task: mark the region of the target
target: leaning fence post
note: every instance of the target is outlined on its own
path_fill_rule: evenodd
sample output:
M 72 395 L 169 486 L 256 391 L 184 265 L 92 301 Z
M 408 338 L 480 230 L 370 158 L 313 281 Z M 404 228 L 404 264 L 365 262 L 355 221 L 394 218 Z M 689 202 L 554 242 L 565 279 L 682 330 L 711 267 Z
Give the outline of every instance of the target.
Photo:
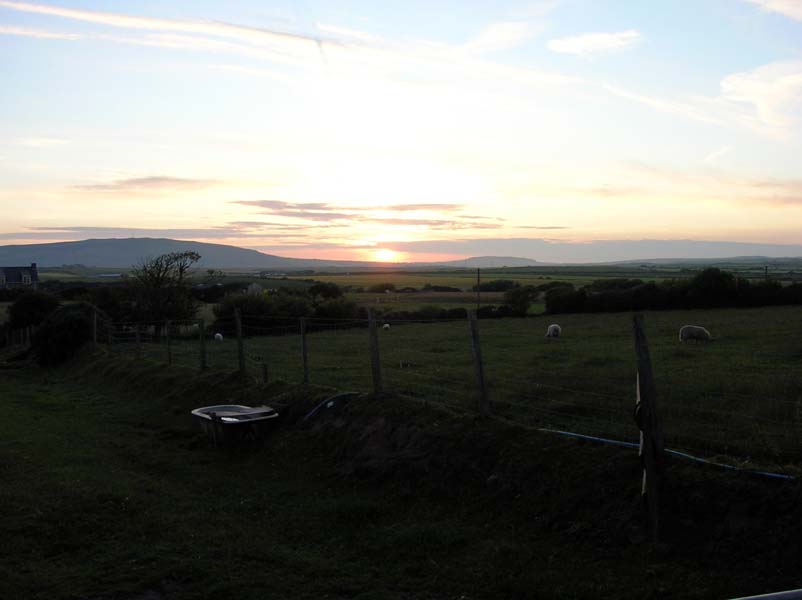
M 383 393 L 383 386 L 379 347 L 377 322 L 373 310 L 369 309 L 368 312 L 369 338 L 369 344 L 371 356 L 371 366 L 374 392 L 375 396 Z
M 308 385 L 309 380 L 308 348 L 306 330 L 306 319 L 302 316 L 299 321 L 300 326 L 301 344 L 303 375 L 303 383 Z
M 637 363 L 635 420 L 640 430 L 640 442 L 639 455 L 643 464 L 643 473 L 641 493 L 645 498 L 652 540 L 657 543 L 659 532 L 658 496 L 661 485 L 662 463 L 664 442 L 663 433 L 656 402 L 656 392 L 649 350 L 643 326 L 643 316 L 637 313 L 633 318 L 633 330 Z
M 242 323 L 240 309 L 234 309 L 234 316 L 237 340 L 238 364 L 240 373 L 245 374 L 246 370 L 243 335 L 242 330 Z
M 165 320 L 165 332 L 167 356 L 167 364 L 170 365 L 172 364 L 172 351 L 171 342 L 170 327 L 171 325 L 169 320 Z
M 488 395 L 484 373 L 477 318 L 475 311 L 469 309 L 468 314 L 469 327 L 471 339 L 471 345 L 477 382 L 479 389 L 479 411 L 484 417 L 490 414 Z
M 205 320 L 201 318 L 198 323 L 199 337 L 200 365 L 200 370 L 203 371 L 208 368 L 207 357 L 206 345 Z

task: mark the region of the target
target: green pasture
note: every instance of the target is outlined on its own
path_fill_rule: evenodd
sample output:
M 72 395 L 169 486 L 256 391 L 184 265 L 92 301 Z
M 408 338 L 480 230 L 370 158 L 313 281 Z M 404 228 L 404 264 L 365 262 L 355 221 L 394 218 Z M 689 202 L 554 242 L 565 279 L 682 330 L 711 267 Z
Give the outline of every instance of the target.
M 802 307 L 648 312 L 645 319 L 668 445 L 708 456 L 722 456 L 763 465 L 798 465 L 802 425 Z M 480 320 L 480 337 L 490 398 L 496 414 L 541 427 L 570 429 L 581 433 L 635 440 L 638 434 L 633 420 L 635 363 L 629 313 Z M 378 332 L 385 388 L 393 392 L 469 411 L 475 409 L 478 396 L 466 321 L 438 323 L 390 321 L 390 330 Z M 311 382 L 343 390 L 365 391 L 372 389 L 367 330 L 342 323 L 316 331 L 312 320 L 307 339 Z M 297 322 L 289 319 L 282 327 L 264 328 L 246 318 L 245 355 L 250 376 L 261 377 L 264 362 L 270 378 L 295 383 L 302 381 L 301 342 Z M 210 339 L 206 345 L 210 367 L 231 371 L 237 368 L 237 341 L 227 333 L 221 343 Z M 173 361 L 194 368 L 199 364 L 199 345 L 196 339 L 172 340 Z M 711 343 L 678 343 L 677 332 L 684 323 L 706 326 L 716 339 Z M 166 346 L 143 338 L 141 355 L 156 361 L 166 361 Z M 543 338 L 548 323 L 559 322 L 564 336 L 556 340 Z M 114 347 L 125 356 L 133 356 L 136 350 L 130 338 Z

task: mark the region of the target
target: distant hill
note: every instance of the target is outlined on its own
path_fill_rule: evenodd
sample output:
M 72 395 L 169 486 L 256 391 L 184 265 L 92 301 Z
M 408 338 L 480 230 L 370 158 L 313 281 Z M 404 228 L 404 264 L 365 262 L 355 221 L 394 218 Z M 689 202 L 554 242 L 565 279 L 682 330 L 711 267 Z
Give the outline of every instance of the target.
M 163 238 L 126 238 L 122 239 L 91 239 L 79 241 L 38 244 L 0 246 L 0 265 L 25 265 L 34 262 L 40 267 L 54 267 L 79 264 L 83 266 L 116 269 L 130 267 L 145 258 L 170 252 L 195 251 L 201 255 L 200 268 L 233 268 L 275 270 L 299 270 L 354 266 L 370 264 L 353 261 L 338 261 L 286 258 L 228 245 L 176 240 Z
M 526 258 L 514 257 L 484 256 L 474 257 L 458 260 L 435 263 L 437 266 L 441 266 L 459 268 L 490 268 L 513 267 L 546 266 L 549 264 Z

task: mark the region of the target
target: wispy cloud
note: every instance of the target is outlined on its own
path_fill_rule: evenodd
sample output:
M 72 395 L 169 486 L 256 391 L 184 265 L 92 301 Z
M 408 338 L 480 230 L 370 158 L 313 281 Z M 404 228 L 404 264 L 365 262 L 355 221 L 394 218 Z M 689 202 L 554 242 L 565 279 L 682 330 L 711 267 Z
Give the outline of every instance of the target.
M 530 24 L 524 21 L 513 21 L 511 22 L 493 23 L 481 31 L 476 37 L 464 45 L 465 50 L 471 53 L 482 54 L 518 47 L 531 38 L 535 32 Z
M 0 239 L 11 240 L 16 239 L 39 240 L 70 240 L 91 238 L 152 237 L 187 239 L 285 239 L 300 238 L 308 241 L 308 233 L 304 233 L 309 227 L 298 227 L 281 223 L 275 223 L 256 221 L 240 222 L 234 221 L 219 226 L 189 228 L 173 227 L 164 228 L 156 227 L 81 226 L 32 226 L 23 231 L 0 233 Z
M 205 179 L 194 179 L 163 176 L 148 176 L 136 178 L 120 179 L 108 182 L 91 184 L 75 185 L 73 189 L 89 192 L 152 192 L 176 190 L 197 190 L 219 185 L 221 181 Z
M 79 40 L 84 36 L 79 34 L 69 33 L 64 33 L 14 26 L 0 24 L 0 35 L 11 35 L 29 37 L 41 39 Z
M 642 34 L 634 29 L 618 32 L 609 33 L 601 32 L 584 34 L 550 40 L 547 45 L 549 49 L 555 52 L 586 56 L 628 48 L 640 43 L 643 39 Z
M 152 46 L 175 49 L 234 54 L 276 63 L 335 73 L 339 76 L 400 77 L 429 81 L 442 78 L 445 71 L 449 80 L 457 76 L 486 83 L 489 78 L 522 85 L 557 86 L 576 83 L 579 79 L 558 73 L 551 73 L 486 60 L 467 50 L 469 44 L 446 44 L 421 41 L 390 42 L 363 36 L 354 36 L 354 32 L 326 25 L 328 37 L 313 36 L 219 22 L 166 19 L 58 7 L 47 5 L 0 0 L 0 7 L 31 13 L 42 14 L 118 28 L 142 31 L 146 33 L 127 36 L 92 34 L 96 38 L 111 42 Z M 525 35 L 521 25 L 502 24 L 491 26 L 476 39 L 477 50 L 487 50 L 520 42 Z
M 33 148 L 49 148 L 62 146 L 69 143 L 67 139 L 44 137 L 33 137 L 29 138 L 21 138 L 16 141 L 17 145 Z
M 491 219 L 495 221 L 489 224 L 490 217 L 458 214 L 464 205 L 451 203 L 420 203 L 364 206 L 342 205 L 322 202 L 291 202 L 275 200 L 241 200 L 233 203 L 262 209 L 264 213 L 272 216 L 316 222 L 328 222 L 336 224 L 377 223 L 390 227 L 422 227 L 430 229 L 496 229 L 501 227 L 502 219 Z M 440 214 L 449 214 L 449 219 L 435 216 L 403 217 L 392 216 L 392 212 L 405 214 L 410 212 Z
M 778 13 L 793 19 L 802 21 L 802 0 L 745 0 L 750 3 L 756 5 L 768 12 L 773 12 Z
M 678 115 L 690 119 L 719 126 L 743 128 L 768 137 L 785 138 L 802 122 L 802 61 L 780 61 L 761 66 L 751 70 L 730 74 L 720 81 L 720 94 L 716 96 L 689 95 L 679 99 L 659 98 L 640 94 L 611 85 L 604 86 L 609 93 L 647 105 L 657 110 Z
M 723 146 L 711 152 L 703 158 L 703 162 L 707 164 L 714 163 L 718 159 L 722 157 L 731 152 L 732 147 L 728 146 Z

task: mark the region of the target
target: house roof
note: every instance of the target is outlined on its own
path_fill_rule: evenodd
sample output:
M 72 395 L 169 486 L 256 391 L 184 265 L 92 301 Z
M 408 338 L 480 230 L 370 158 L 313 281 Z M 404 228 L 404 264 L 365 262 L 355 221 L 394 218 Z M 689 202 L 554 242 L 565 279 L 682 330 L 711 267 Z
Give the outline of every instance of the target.
M 30 266 L 8 267 L 0 267 L 0 271 L 4 276 L 5 281 L 7 284 L 18 283 L 22 283 L 25 275 L 30 277 L 31 282 L 38 282 L 38 271 L 36 265 L 28 265 Z

